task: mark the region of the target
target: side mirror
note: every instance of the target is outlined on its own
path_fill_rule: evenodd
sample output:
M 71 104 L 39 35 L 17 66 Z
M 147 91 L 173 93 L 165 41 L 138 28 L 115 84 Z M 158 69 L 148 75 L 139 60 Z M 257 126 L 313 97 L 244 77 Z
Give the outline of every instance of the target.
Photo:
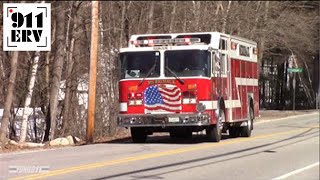
M 221 59 L 221 55 L 222 57 L 221 52 L 217 51 L 216 50 L 215 55 L 216 60 L 220 61 Z
M 216 71 L 220 71 L 221 69 L 221 61 L 222 55 L 219 51 L 215 51 L 214 56 L 214 70 Z

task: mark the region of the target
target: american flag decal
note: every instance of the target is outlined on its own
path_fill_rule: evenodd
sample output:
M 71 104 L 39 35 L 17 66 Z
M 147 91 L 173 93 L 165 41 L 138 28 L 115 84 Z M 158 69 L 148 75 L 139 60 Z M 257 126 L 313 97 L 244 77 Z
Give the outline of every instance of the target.
M 180 88 L 174 85 L 168 84 L 162 84 L 160 85 L 155 85 L 147 87 L 144 93 L 145 111 L 145 113 L 168 112 L 172 112 L 170 113 L 181 111 L 181 93 Z

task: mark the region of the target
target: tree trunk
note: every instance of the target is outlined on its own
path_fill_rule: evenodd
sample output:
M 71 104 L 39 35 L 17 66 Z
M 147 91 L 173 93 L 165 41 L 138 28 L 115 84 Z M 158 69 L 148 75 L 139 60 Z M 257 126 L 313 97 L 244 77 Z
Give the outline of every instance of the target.
M 28 118 L 32 109 L 30 107 L 33 91 L 36 77 L 39 61 L 40 51 L 36 51 L 35 54 L 34 58 L 31 72 L 29 85 L 28 86 L 28 90 L 23 111 L 23 116 L 21 128 L 20 138 L 19 142 L 22 143 L 24 143 L 26 139 L 27 133 L 28 122 Z
M 1 145 L 3 146 L 7 143 L 7 139 L 6 137 L 8 130 L 9 121 L 10 115 L 10 111 L 13 99 L 13 94 L 16 77 L 17 67 L 18 52 L 16 51 L 12 53 L 11 60 L 11 69 L 10 74 L 8 87 L 6 95 L 6 99 L 4 109 L 3 116 L 1 122 L 0 137 Z
M 243 22 L 240 17 L 241 16 L 236 16 L 235 21 L 236 22 L 238 23 L 236 23 L 235 32 L 232 34 L 237 35 L 241 35 L 243 31 L 243 28 L 241 27 Z M 244 14 L 240 11 L 242 10 L 237 10 L 238 15 L 239 14 Z M 239 6 L 240 6 L 240 4 L 238 1 L 236 5 Z
M 60 83 L 62 71 L 65 55 L 65 32 L 64 34 L 65 26 L 65 13 L 61 13 L 65 10 L 64 6 L 65 2 L 58 2 L 56 3 L 60 5 L 60 10 L 56 10 L 57 29 L 56 32 L 56 44 L 57 46 L 53 68 L 53 73 L 52 84 L 50 92 L 50 119 L 51 123 L 50 128 L 50 140 L 54 139 L 55 135 L 56 125 L 56 117 L 58 101 L 58 94 L 60 86 Z
M 218 15 L 220 8 L 223 12 L 223 6 L 221 1 L 218 1 L 218 2 L 216 10 L 215 15 Z
M 169 29 L 170 23 L 168 27 L 167 28 L 168 22 L 167 18 L 168 14 L 168 11 L 166 6 L 167 5 L 165 4 L 169 2 L 167 2 L 163 1 L 165 2 L 161 3 L 162 16 L 161 19 L 162 17 L 162 22 L 161 27 L 162 27 L 161 29 L 163 33 L 169 33 Z
M 199 1 L 192 1 L 193 5 L 193 10 L 192 8 L 193 12 L 194 20 L 193 31 L 201 31 L 201 27 L 199 26 L 200 16 L 200 10 L 201 2 Z
M 202 7 L 203 5 L 203 10 L 202 15 L 200 19 L 200 22 L 199 23 L 202 28 L 200 29 L 203 31 L 209 31 L 208 27 L 211 26 L 211 23 L 208 23 L 208 19 L 210 19 L 209 17 L 210 15 L 208 14 L 210 14 L 208 10 L 209 6 L 209 3 L 211 2 L 204 1 Z
M 66 70 L 67 68 L 67 74 L 65 82 L 66 85 L 65 90 L 64 107 L 63 112 L 63 116 L 62 133 L 64 134 L 68 134 L 70 131 L 70 111 L 69 113 L 71 98 L 71 91 L 72 81 L 71 79 L 74 61 L 73 63 L 74 40 L 74 37 L 73 37 L 70 42 L 70 50 L 69 48 Z
M 266 98 L 265 93 L 266 93 L 265 88 L 265 84 L 266 78 L 264 74 L 265 74 L 264 65 L 265 67 L 264 61 L 262 61 L 262 66 L 261 64 L 262 68 L 262 71 L 261 69 L 262 75 L 262 94 L 260 96 L 262 100 L 262 103 L 261 105 L 264 109 L 265 107 L 265 96 Z
M 250 34 L 250 39 L 253 39 L 253 35 L 256 34 L 256 30 L 259 22 L 259 17 L 258 13 L 260 9 L 260 5 L 261 3 L 259 0 L 257 3 L 256 14 L 257 14 L 255 18 L 255 22 Z
M 260 45 L 258 57 L 258 63 L 260 64 L 262 62 L 265 43 L 265 33 L 263 33 L 260 40 Z M 266 1 L 265 4 L 265 8 L 264 21 L 264 25 L 266 25 L 268 18 L 269 5 L 269 1 Z
M 184 34 L 187 30 L 187 19 L 188 21 L 187 16 L 187 6 L 186 8 L 187 4 L 186 6 L 187 2 L 185 2 L 185 8 L 183 9 L 184 17 L 182 30 Z
M 231 5 L 232 1 L 229 1 L 226 12 L 224 15 L 223 19 L 222 32 L 223 33 L 225 33 L 226 29 L 227 19 Z
M 50 79 L 50 68 L 49 70 L 50 58 L 51 53 L 49 50 L 46 54 L 45 72 L 46 95 L 45 100 L 44 106 L 45 112 L 44 111 L 45 119 L 45 132 L 42 141 L 48 141 L 49 139 L 50 126 L 51 124 L 49 111 L 50 111 L 49 107 L 50 97 L 50 93 L 49 88 L 50 90 L 50 85 L 49 81 Z M 55 31 L 55 28 L 54 29 Z
M 151 3 L 148 16 L 148 28 L 147 33 L 150 33 L 150 35 L 153 31 L 153 22 L 154 8 L 154 3 L 156 2 L 152 1 L 151 2 Z
M 3 58 L 4 60 L 3 56 L 1 56 L 0 57 L 0 71 L 1 75 L 0 79 L 3 79 L 4 81 L 5 77 L 5 73 L 3 63 Z M 0 52 L 1 54 L 2 55 L 2 52 Z
M 121 48 L 123 43 L 123 39 L 124 31 L 125 22 L 126 6 L 126 1 L 123 1 L 122 4 L 121 20 L 121 24 L 120 33 L 118 48 Z
M 170 24 L 169 29 L 169 33 L 173 33 L 171 32 L 175 30 L 173 28 L 174 26 L 175 21 L 176 11 L 177 1 L 173 1 L 173 8 L 171 14 Z
M 303 81 L 300 73 L 297 73 L 298 75 L 299 80 L 302 85 L 303 88 L 306 96 L 308 100 L 308 101 L 310 108 L 313 104 L 314 98 L 313 99 L 312 95 L 307 87 L 306 83 L 304 82 L 306 81 Z M 297 61 L 295 55 L 293 61 L 294 63 L 294 65 L 297 69 L 298 67 Z
M 132 29 L 131 27 L 130 29 L 130 22 L 131 22 L 128 17 L 128 13 L 127 13 L 126 13 L 125 17 L 124 26 L 124 31 L 125 43 L 126 45 L 129 40 Z M 127 12 L 129 11 L 132 4 L 132 1 L 129 1 L 127 6 L 126 7 L 126 12 Z
M 284 110 L 285 105 L 286 89 L 287 78 L 286 69 L 286 63 L 284 62 L 281 67 L 281 79 L 279 79 L 281 83 L 281 95 L 280 106 L 283 108 L 279 110 Z
M 98 136 L 103 136 L 108 127 L 106 124 L 110 124 L 109 121 L 109 107 L 111 102 L 110 101 L 108 97 L 108 92 L 110 92 L 108 88 L 109 84 L 113 83 L 111 82 L 110 82 L 108 74 L 110 71 L 109 65 L 108 50 L 105 45 L 105 35 L 103 31 L 100 30 L 103 29 L 103 28 L 105 24 L 101 17 L 102 13 L 99 13 L 99 30 L 100 34 L 99 35 L 99 39 L 101 39 L 99 42 L 99 56 L 97 66 L 97 84 L 96 95 L 97 93 L 96 102 L 96 107 L 95 111 L 96 113 L 95 117 L 96 121 L 95 126 L 96 126 L 95 133 Z
M 141 26 L 143 19 L 144 12 L 144 8 L 142 5 L 141 8 L 139 15 L 140 13 L 138 22 L 137 25 L 138 23 L 137 28 L 137 32 L 141 32 Z
M 46 110 L 45 114 L 47 114 L 49 110 L 48 111 L 49 106 L 50 96 L 50 90 L 49 92 L 50 86 L 50 66 L 51 51 L 49 51 L 46 53 L 45 66 L 45 77 L 46 91 L 46 95 L 45 102 Z M 55 43 L 56 24 L 56 21 L 53 21 L 52 38 L 52 40 L 51 45 Z
M 0 104 L 4 103 L 6 89 L 4 83 L 3 83 L 5 80 L 6 76 L 4 66 L 4 61 L 6 58 L 7 60 L 6 55 L 4 51 L 0 51 L 0 74 L 1 72 L 0 79 Z M 0 28 L 0 49 L 3 49 L 3 28 L 1 23 Z M 2 8 L 3 4 L 1 2 L 0 8 Z
M 50 85 L 50 70 L 49 66 L 50 62 L 50 57 L 51 53 L 49 51 L 46 53 L 45 66 L 45 74 L 46 90 L 46 94 L 45 103 L 46 107 L 49 107 L 49 103 L 50 95 L 49 91 Z
M 1 72 L 0 80 L 1 84 L 0 82 L 0 103 L 3 103 L 4 102 L 6 89 L 4 83 L 1 83 L 5 81 L 5 75 L 6 77 L 4 69 L 3 62 L 4 56 L 3 58 L 4 52 L 0 52 L 0 74 Z
M 221 1 L 218 1 L 217 4 L 215 13 L 216 19 L 215 17 L 215 22 L 213 28 L 214 28 L 213 31 L 218 31 L 218 28 L 216 27 L 219 27 L 219 21 L 220 23 L 219 19 L 219 15 L 218 17 L 220 9 L 223 11 L 223 6 Z
M 302 60 L 305 67 L 304 69 L 306 70 L 308 79 L 309 86 L 312 88 L 309 89 L 314 89 L 312 87 L 313 87 L 311 78 L 308 65 L 307 65 L 306 61 L 302 58 L 300 59 Z M 313 101 L 314 101 L 316 97 L 315 98 L 315 94 L 314 91 L 310 91 L 312 92 L 310 93 L 311 97 L 313 100 L 312 103 L 315 103 Z
M 70 115 L 71 113 L 69 112 L 70 106 L 71 98 L 72 74 L 74 62 L 73 59 L 74 48 L 75 36 L 75 32 L 77 28 L 78 24 L 77 12 L 78 8 L 79 2 L 75 2 L 72 6 L 72 14 L 70 19 L 73 19 L 73 26 L 70 31 L 71 37 L 69 48 L 69 52 L 67 54 L 67 58 L 66 71 L 67 71 L 65 83 L 66 87 L 65 88 L 65 92 L 64 105 L 63 114 L 62 133 L 63 135 L 71 133 L 70 132 L 71 125 L 70 122 Z

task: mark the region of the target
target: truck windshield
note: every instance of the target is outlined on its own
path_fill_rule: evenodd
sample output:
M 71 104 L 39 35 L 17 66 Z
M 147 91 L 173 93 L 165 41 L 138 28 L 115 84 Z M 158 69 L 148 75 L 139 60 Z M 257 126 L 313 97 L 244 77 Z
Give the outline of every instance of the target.
M 146 51 L 142 52 L 128 52 L 120 53 L 121 69 L 121 79 L 136 78 L 157 77 L 161 76 L 160 75 L 160 52 L 158 51 Z
M 202 76 L 207 77 L 209 76 L 210 64 L 210 54 L 208 51 L 204 50 L 171 50 L 165 52 L 165 66 L 168 68 L 178 76 L 186 77 L 195 76 Z M 166 76 L 171 76 L 173 75 L 168 72 L 164 72 Z

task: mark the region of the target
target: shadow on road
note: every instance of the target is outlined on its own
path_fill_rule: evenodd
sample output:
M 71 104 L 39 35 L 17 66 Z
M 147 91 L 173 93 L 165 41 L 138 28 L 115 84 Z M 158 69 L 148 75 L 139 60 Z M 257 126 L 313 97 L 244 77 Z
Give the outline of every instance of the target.
M 207 135 L 199 134 L 193 134 L 192 138 L 170 138 L 170 136 L 168 135 L 156 135 L 148 136 L 146 143 L 149 144 L 196 144 L 201 143 L 212 142 L 205 136 Z M 127 138 L 123 138 L 109 141 L 96 143 L 97 144 L 103 143 L 104 144 L 110 143 L 121 144 L 133 143 L 131 137 L 125 137 Z M 222 136 L 221 140 L 224 140 L 229 138 L 229 135 L 227 134 L 222 134 Z
M 150 175 L 146 176 L 131 176 L 132 179 L 139 179 L 152 178 L 161 179 L 161 175 L 177 172 L 194 168 L 199 167 L 210 165 L 223 162 L 246 157 L 254 155 L 261 153 L 276 153 L 277 151 L 276 150 L 280 148 L 284 147 L 301 142 L 305 141 L 307 139 L 314 137 L 319 136 L 319 131 L 313 132 L 309 132 L 315 128 L 310 128 L 310 129 L 297 135 L 278 141 L 257 146 L 235 151 L 205 157 L 197 159 L 190 160 L 164 165 L 138 170 L 107 176 L 95 179 L 96 180 L 115 178 L 123 176 L 146 172 L 166 168 L 178 167 L 182 165 L 186 165 L 190 164 L 190 165 L 189 167 L 179 168 L 174 170 L 170 170 L 165 172 Z M 256 149 L 261 149 L 260 151 L 244 155 L 242 155 L 230 158 L 217 161 L 213 160 L 216 158 L 222 157 L 230 155 L 238 154 L 242 152 L 247 152 L 253 150 L 258 150 Z M 196 166 L 192 166 L 191 164 L 198 162 L 207 161 L 209 160 L 214 161 L 215 162 L 213 162 L 198 164 Z M 279 145 L 268 149 L 264 149 L 269 146 L 273 146 L 272 145 Z M 294 142 L 287 142 L 287 141 L 291 140 L 296 140 Z M 285 142 L 287 143 L 285 144 L 280 145 L 277 144 Z M 302 137 L 306 137 L 302 139 L 301 140 Z M 296 141 L 297 138 L 301 138 L 297 140 Z

